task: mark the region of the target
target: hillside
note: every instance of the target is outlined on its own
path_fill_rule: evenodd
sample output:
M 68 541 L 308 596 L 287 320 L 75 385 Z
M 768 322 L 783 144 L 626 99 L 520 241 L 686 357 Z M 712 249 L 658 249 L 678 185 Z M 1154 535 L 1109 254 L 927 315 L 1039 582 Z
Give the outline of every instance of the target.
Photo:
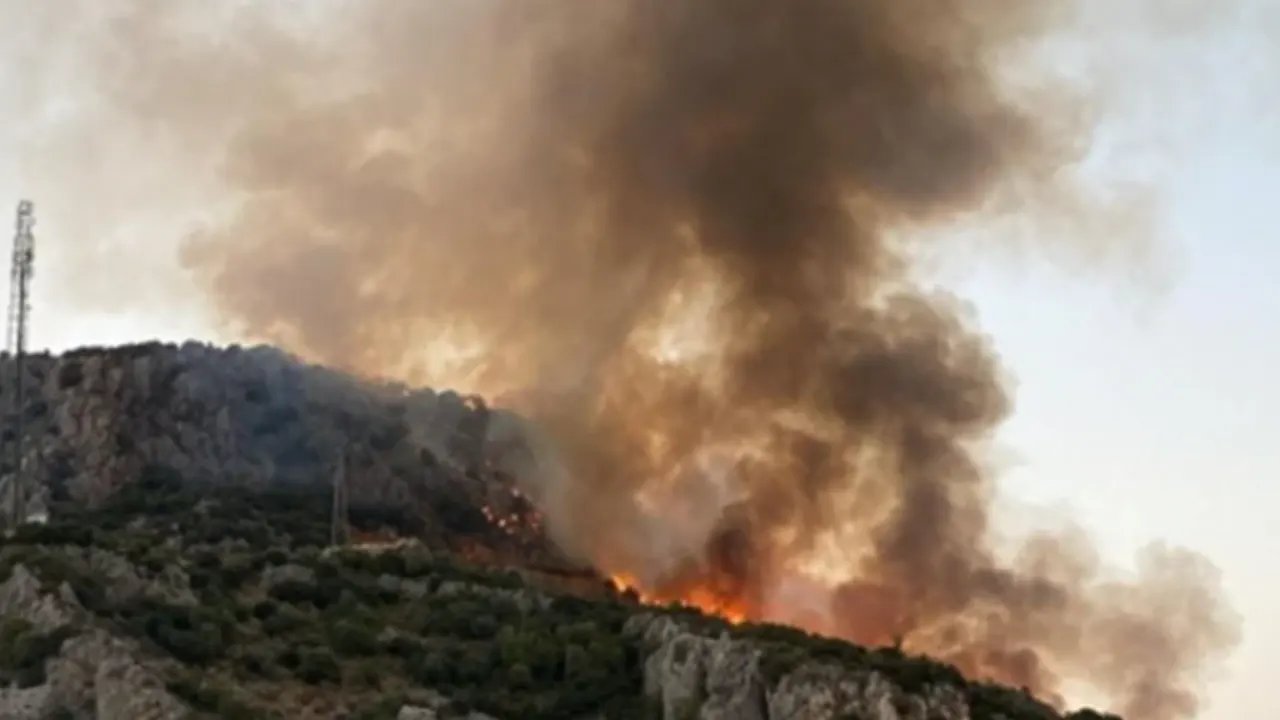
M 952 668 L 890 649 L 871 650 L 777 626 L 730 623 L 686 609 L 649 607 L 560 556 L 541 533 L 536 514 L 511 479 L 487 467 L 484 445 L 486 409 L 455 396 L 365 384 L 323 369 L 306 367 L 274 351 L 150 345 L 39 358 L 32 365 L 27 446 L 32 519 L 47 510 L 48 523 L 28 522 L 5 538 L 0 554 L 0 718 L 487 718 L 651 718 L 937 720 L 979 719 L 1053 720 L 1063 716 L 1020 691 L 968 682 Z M 331 485 L 337 448 L 345 448 L 350 467 L 352 543 L 330 548 Z M 1086 720 L 1104 717 L 1085 710 L 1068 718 Z
M 40 355 L 27 358 L 23 461 L 28 485 L 24 514 L 37 514 L 65 500 L 94 507 L 136 478 L 147 465 L 169 468 L 188 482 L 215 488 L 234 483 L 255 487 L 327 487 L 345 460 L 350 509 L 356 520 L 393 513 L 404 530 L 459 552 L 484 552 L 555 564 L 562 560 L 542 538 L 536 514 L 510 478 L 487 467 L 483 451 L 489 412 L 478 399 L 356 380 L 347 375 L 303 364 L 270 347 L 220 349 L 194 343 L 176 346 L 155 343 L 108 349 L 87 348 L 58 356 Z M 0 510 L 9 518 L 13 432 L 6 429 L 0 461 Z M 0 365 L 5 378 L 13 377 L 8 359 Z M 495 528 L 488 517 L 506 518 L 503 529 Z

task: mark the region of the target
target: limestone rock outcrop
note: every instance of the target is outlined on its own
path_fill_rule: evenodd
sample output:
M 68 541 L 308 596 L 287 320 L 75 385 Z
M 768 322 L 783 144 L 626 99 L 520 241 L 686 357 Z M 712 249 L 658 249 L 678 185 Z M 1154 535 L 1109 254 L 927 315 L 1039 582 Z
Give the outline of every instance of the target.
M 663 720 L 836 720 L 844 717 L 865 720 L 971 720 L 967 699 L 959 688 L 941 684 L 910 693 L 873 670 L 850 668 L 818 661 L 806 661 L 772 681 L 761 671 L 762 649 L 750 641 L 733 639 L 727 634 L 711 637 L 689 630 L 671 617 L 656 615 L 638 615 L 629 622 L 626 631 L 640 636 L 650 650 L 644 665 L 645 694 L 660 707 Z
M 73 622 L 83 611 L 74 595 L 64 583 L 57 593 L 45 592 L 41 582 L 24 564 L 18 564 L 12 568 L 10 575 L 0 586 L 0 617 L 12 617 L 22 619 L 40 631 L 49 632 Z
M 83 720 L 179 720 L 190 716 L 189 709 L 166 689 L 154 665 L 136 642 L 114 636 L 88 622 L 87 615 L 64 584 L 56 591 L 44 590 L 39 579 L 22 564 L 13 567 L 9 578 L 0 584 L 0 617 L 23 621 L 39 632 L 66 632 L 72 636 L 63 640 L 56 654 L 44 662 L 44 682 L 30 687 L 0 689 L 0 717 L 9 720 L 42 720 L 68 716 Z
M 478 399 L 442 392 L 360 380 L 339 372 L 308 365 L 276 349 L 265 347 L 223 349 L 192 342 L 178 346 L 155 343 L 107 349 L 87 348 L 60 355 L 31 355 L 26 359 L 23 439 L 23 515 L 32 517 L 63 501 L 98 506 L 122 487 L 150 473 L 163 472 L 193 483 L 267 485 L 328 485 L 345 464 L 350 508 L 359 511 L 408 510 L 425 534 L 449 539 L 470 533 L 489 533 L 487 545 L 512 546 L 523 554 L 559 557 L 542 533 L 534 510 L 510 476 L 495 469 L 485 453 L 491 411 Z M 0 523 L 10 515 L 14 433 L 0 433 Z M 498 532 L 480 508 L 507 520 Z M 0 355 L 0 372 L 7 378 L 13 370 L 9 357 Z

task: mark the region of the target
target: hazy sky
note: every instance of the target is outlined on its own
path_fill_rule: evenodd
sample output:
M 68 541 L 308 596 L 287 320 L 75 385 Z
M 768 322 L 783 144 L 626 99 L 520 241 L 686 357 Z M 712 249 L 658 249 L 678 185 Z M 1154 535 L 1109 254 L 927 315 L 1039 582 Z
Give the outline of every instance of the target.
M 1153 192 L 1157 241 L 1148 261 L 1114 260 L 1100 272 L 1018 257 L 946 258 L 936 279 L 973 303 L 977 323 L 993 337 L 1015 384 L 1016 412 L 999 434 L 1002 480 L 1010 529 L 1039 516 L 1033 508 L 1064 509 L 1097 540 L 1110 561 L 1123 567 L 1139 547 L 1155 539 L 1188 546 L 1206 554 L 1221 568 L 1230 597 L 1245 619 L 1244 641 L 1216 685 L 1205 719 L 1280 717 L 1272 680 L 1280 657 L 1280 544 L 1275 528 L 1280 512 L 1280 293 L 1280 251 L 1272 215 L 1280 199 L 1280 77 L 1271 47 L 1280 45 L 1280 0 L 1260 0 L 1229 5 L 1180 1 L 1132 3 L 1129 7 L 1165 22 L 1154 40 L 1135 36 L 1125 10 L 1097 0 L 1095 16 L 1053 52 L 1102 96 L 1103 145 L 1094 153 L 1099 176 L 1134 178 Z M 20 34 L 0 73 L 0 203 L 31 197 L 37 206 L 38 273 L 36 279 L 34 344 L 56 348 L 154 338 L 219 338 L 177 267 L 175 249 L 184 225 L 147 202 L 152 197 L 175 198 L 168 178 L 135 172 L 128 147 L 65 148 L 44 164 L 30 133 L 77 111 L 74 75 L 57 70 L 59 55 L 29 52 L 47 27 L 13 22 L 5 32 Z M 96 272 L 69 274 L 58 260 L 106 247 Z M 137 278 L 125 278 L 110 254 L 148 251 Z M 102 225 L 85 208 L 105 207 Z M 108 301 L 116 294 L 131 299 L 124 307 Z
M 1275 374 L 1280 365 L 1280 251 L 1273 212 L 1280 194 L 1280 74 L 1265 52 L 1280 40 L 1275 26 L 1245 21 L 1153 58 L 1151 94 L 1111 118 L 1129 146 L 1101 160 L 1106 170 L 1139 166 L 1153 158 L 1159 170 L 1151 174 L 1158 197 L 1158 246 L 1153 264 L 1124 266 L 1098 277 L 1022 262 L 984 265 L 953 276 L 951 285 L 975 304 L 980 323 L 994 338 L 1016 381 L 1017 410 L 999 435 L 1008 460 L 1001 487 L 1020 502 L 1067 509 L 1117 563 L 1154 538 L 1187 545 L 1210 556 L 1222 570 L 1229 595 L 1244 618 L 1244 642 L 1215 686 L 1205 718 L 1278 717 L 1280 702 L 1270 686 L 1280 654 L 1280 539 L 1275 530 L 1280 507 L 1280 381 Z

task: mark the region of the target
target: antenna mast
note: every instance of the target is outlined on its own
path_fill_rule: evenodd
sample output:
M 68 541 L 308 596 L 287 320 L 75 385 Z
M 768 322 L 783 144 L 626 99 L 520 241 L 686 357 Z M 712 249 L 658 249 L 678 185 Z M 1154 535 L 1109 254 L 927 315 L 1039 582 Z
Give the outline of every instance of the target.
M 29 311 L 29 287 L 34 269 L 34 239 L 31 231 L 35 223 L 33 202 L 23 200 L 18 203 L 12 257 L 10 297 L 7 332 L 7 347 L 14 360 L 14 377 L 13 408 L 15 427 L 13 469 L 11 485 L 12 517 L 10 528 L 16 528 L 24 518 L 23 476 L 24 396 L 25 372 L 24 365 Z

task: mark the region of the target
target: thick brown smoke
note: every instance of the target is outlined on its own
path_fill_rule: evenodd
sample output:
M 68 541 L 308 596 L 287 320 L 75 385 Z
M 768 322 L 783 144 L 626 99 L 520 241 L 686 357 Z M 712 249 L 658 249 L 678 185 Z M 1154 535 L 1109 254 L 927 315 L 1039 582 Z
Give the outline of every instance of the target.
M 1065 94 L 1014 95 L 1008 79 L 1030 44 L 1060 21 L 1063 3 L 990 0 L 757 0 L 413 3 L 388 0 L 334 5 L 315 19 L 277 26 L 264 10 L 231 19 L 212 42 L 178 12 L 150 3 L 120 24 L 119 51 L 108 55 L 104 93 L 171 141 L 216 149 L 237 208 L 190 239 L 183 260 L 235 330 L 358 371 L 440 382 L 455 379 L 501 397 L 536 424 L 548 446 L 535 487 L 563 544 L 611 572 L 627 572 L 657 596 L 710 597 L 755 616 L 792 621 L 868 643 L 895 642 L 954 661 L 968 671 L 1053 694 L 1068 677 L 1093 682 L 1133 719 L 1192 718 L 1199 672 L 1235 641 L 1231 617 L 1220 602 L 1214 570 L 1193 554 L 1152 549 L 1133 583 L 1110 582 L 1078 539 L 1041 536 L 1006 563 L 990 547 L 990 483 L 975 458 L 1010 406 L 989 341 L 966 325 L 958 301 L 912 283 L 910 230 L 938 226 L 1026 194 L 1062 194 L 1064 207 L 1077 207 L 1063 173 L 1089 142 L 1077 108 Z

